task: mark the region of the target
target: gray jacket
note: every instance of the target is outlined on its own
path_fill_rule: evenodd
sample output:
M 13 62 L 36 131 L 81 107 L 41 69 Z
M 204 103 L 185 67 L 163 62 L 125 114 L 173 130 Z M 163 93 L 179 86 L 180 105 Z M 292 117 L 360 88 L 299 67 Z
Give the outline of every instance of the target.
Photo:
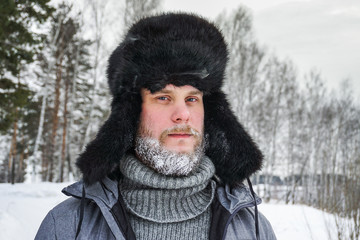
M 72 197 L 59 204 L 49 212 L 43 221 L 39 229 L 35 238 L 36 240 L 51 239 L 66 240 L 73 239 L 106 239 L 129 240 L 128 233 L 132 231 L 128 221 L 126 211 L 122 204 L 117 204 L 119 201 L 118 182 L 105 178 L 104 180 L 89 186 L 84 185 L 82 181 L 73 184 L 63 189 L 62 192 L 67 195 Z M 223 187 L 218 187 L 215 200 L 212 205 L 212 221 L 211 226 L 210 239 L 223 239 L 227 240 L 250 239 L 256 239 L 255 232 L 255 220 L 253 207 L 254 205 L 252 196 L 248 188 L 242 186 L 232 189 L 227 186 Z M 268 240 L 276 239 L 275 235 L 271 226 L 267 219 L 259 212 L 259 235 L 261 240 L 270 239 Z M 257 204 L 261 203 L 261 199 L 257 198 Z M 83 210 L 79 209 L 82 201 Z M 81 195 L 85 189 L 85 195 Z M 77 238 L 76 235 L 79 229 Z

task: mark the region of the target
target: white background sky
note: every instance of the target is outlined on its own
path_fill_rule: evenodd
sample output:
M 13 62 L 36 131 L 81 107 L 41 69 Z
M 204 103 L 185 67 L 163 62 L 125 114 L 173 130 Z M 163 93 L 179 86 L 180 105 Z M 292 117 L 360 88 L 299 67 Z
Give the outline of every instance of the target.
M 302 76 L 313 68 L 319 70 L 326 82 L 329 89 L 338 89 L 343 78 L 350 78 L 356 99 L 359 100 L 360 92 L 360 0 L 241 0 L 164 0 L 163 6 L 164 10 L 178 10 L 194 12 L 212 19 L 225 9 L 230 11 L 240 4 L 247 6 L 253 15 L 253 24 L 255 32 L 255 36 L 261 45 L 266 45 L 269 52 L 275 52 L 277 56 L 283 59 L 287 57 L 293 60 L 298 69 L 299 76 Z

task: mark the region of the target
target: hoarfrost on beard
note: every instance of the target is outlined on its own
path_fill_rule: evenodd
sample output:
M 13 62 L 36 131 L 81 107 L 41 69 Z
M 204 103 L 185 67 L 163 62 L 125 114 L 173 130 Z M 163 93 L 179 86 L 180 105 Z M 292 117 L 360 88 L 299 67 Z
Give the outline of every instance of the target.
M 179 153 L 170 151 L 164 148 L 157 139 L 147 137 L 143 137 L 137 136 L 135 146 L 135 150 L 140 160 L 148 166 L 152 168 L 156 171 L 161 174 L 175 176 L 185 176 L 192 172 L 195 168 L 199 165 L 200 161 L 204 154 L 204 146 L 203 142 L 197 146 L 193 153 Z

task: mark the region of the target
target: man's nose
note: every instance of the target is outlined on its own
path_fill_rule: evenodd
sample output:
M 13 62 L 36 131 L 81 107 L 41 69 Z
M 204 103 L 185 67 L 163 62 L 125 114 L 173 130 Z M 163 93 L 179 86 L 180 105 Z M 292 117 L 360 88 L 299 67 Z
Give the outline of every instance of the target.
M 190 112 L 188 108 L 188 107 L 185 102 L 183 103 L 179 103 L 174 106 L 174 111 L 171 117 L 171 120 L 176 123 L 187 123 L 189 120 L 190 116 Z

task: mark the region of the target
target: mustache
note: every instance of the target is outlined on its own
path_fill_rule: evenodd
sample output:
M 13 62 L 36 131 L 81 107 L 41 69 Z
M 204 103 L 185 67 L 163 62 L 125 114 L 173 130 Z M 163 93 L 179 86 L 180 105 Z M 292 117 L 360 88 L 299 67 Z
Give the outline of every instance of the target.
M 199 136 L 201 135 L 197 130 L 193 128 L 188 125 L 176 125 L 163 131 L 161 135 L 166 134 L 166 135 L 179 133 L 183 133 L 192 135 Z
M 195 129 L 188 125 L 176 125 L 172 127 L 164 130 L 161 134 L 160 137 L 160 142 L 164 142 L 164 139 L 170 134 L 182 133 L 191 135 L 195 137 L 195 138 L 199 138 L 201 137 L 201 133 Z

